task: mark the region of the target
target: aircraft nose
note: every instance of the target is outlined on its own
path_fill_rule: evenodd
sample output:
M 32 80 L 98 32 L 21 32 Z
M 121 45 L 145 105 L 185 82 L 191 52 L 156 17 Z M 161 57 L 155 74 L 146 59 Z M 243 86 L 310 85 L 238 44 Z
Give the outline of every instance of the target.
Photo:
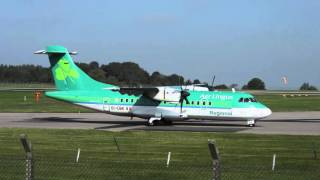
M 263 119 L 264 118 L 270 116 L 272 113 L 271 109 L 270 109 L 266 107 L 267 108 L 262 109 L 261 115 Z

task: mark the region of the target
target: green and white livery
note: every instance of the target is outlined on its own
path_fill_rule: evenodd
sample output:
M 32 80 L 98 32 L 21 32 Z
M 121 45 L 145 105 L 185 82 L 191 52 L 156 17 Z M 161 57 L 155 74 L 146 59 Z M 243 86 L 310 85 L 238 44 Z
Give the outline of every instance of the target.
M 61 46 L 49 46 L 44 50 L 36 51 L 35 54 L 48 54 L 52 73 L 57 91 L 49 91 L 45 93 L 48 97 L 60 100 L 102 112 L 121 116 L 138 117 L 148 119 L 148 125 L 154 125 L 163 122 L 170 123 L 173 121 L 192 119 L 203 119 L 214 120 L 218 119 L 229 120 L 245 120 L 249 126 L 254 126 L 256 120 L 270 116 L 272 111 L 264 105 L 260 103 L 250 94 L 241 92 L 228 92 L 189 90 L 169 86 L 141 88 L 125 88 L 99 82 L 94 80 L 75 65 L 71 57 L 74 53 Z

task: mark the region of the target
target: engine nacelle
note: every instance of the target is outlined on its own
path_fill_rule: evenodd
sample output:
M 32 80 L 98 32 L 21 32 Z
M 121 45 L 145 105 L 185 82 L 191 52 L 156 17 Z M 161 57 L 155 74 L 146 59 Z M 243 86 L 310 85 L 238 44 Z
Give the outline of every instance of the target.
M 154 94 L 152 98 L 156 100 L 162 101 L 175 102 L 179 102 L 181 94 L 181 92 L 180 91 L 174 88 L 168 87 L 157 87 L 159 91 L 155 95 Z

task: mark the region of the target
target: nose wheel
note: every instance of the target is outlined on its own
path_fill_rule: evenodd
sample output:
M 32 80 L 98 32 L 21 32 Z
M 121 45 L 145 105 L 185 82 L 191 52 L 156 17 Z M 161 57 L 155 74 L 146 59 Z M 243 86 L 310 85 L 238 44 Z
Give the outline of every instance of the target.
M 250 127 L 254 127 L 255 125 L 255 120 L 254 119 L 251 119 L 247 120 L 247 126 Z

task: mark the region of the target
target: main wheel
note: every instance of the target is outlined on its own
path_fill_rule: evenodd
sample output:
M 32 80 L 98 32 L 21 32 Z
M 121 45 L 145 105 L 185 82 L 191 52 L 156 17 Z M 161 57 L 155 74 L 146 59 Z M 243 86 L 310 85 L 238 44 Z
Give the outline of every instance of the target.
M 150 126 L 156 126 L 160 124 L 160 120 L 148 120 L 147 125 Z
M 163 124 L 166 125 L 172 125 L 172 121 L 170 120 L 162 120 Z

